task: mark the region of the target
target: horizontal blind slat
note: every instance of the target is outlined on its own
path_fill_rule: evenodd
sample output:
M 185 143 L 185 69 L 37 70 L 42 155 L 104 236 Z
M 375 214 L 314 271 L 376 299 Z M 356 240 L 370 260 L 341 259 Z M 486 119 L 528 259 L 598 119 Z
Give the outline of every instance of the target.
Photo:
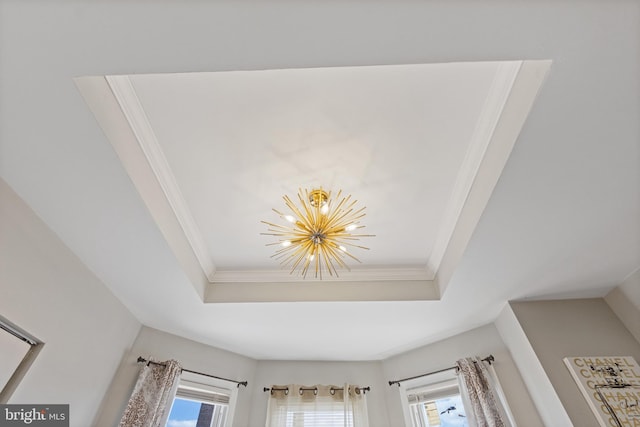
M 197 400 L 217 404 L 225 404 L 225 405 L 229 403 L 229 396 L 217 393 L 202 391 L 204 390 L 197 390 L 181 388 L 179 387 L 176 393 L 176 396 L 185 398 L 193 400 Z

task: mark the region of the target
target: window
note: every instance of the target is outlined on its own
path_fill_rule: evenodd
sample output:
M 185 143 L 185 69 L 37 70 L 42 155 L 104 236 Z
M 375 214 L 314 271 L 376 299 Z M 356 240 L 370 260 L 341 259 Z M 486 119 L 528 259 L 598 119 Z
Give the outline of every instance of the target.
M 232 425 L 232 416 L 237 390 L 232 388 L 228 388 L 228 383 L 201 375 L 184 372 L 181 377 L 172 405 L 166 427 L 226 427 Z
M 43 344 L 39 341 L 1 316 L 0 317 L 0 360 L 3 360 L 0 364 L 0 403 L 6 403 L 13 392 L 35 358 Z
M 337 386 L 321 385 L 310 386 L 290 385 L 283 388 L 271 388 L 269 399 L 266 423 L 266 427 L 358 427 L 367 425 L 367 411 L 365 389 L 346 384 L 341 387 Z
M 462 396 L 459 387 L 458 378 L 454 369 L 450 369 L 403 383 L 400 388 L 405 417 L 405 423 L 407 427 L 468 427 L 473 414 L 467 414 L 463 402 L 468 403 L 465 396 Z M 487 368 L 489 376 L 488 378 L 491 384 L 499 411 L 506 426 L 515 427 L 516 425 L 507 403 L 504 393 L 495 374 L 493 368 L 490 364 Z
M 446 384 L 446 387 L 436 387 L 436 389 L 426 390 L 408 395 L 411 418 L 414 427 L 468 427 L 469 425 L 461 397 L 457 386 L 454 382 L 452 385 Z
M 342 404 L 337 405 L 327 399 L 320 398 L 307 404 L 301 402 L 297 404 L 290 405 L 285 409 L 284 422 L 280 425 L 283 427 L 325 427 L 344 426 L 346 421 L 346 427 L 353 427 L 353 417 L 350 410 L 345 415 L 345 410 Z
M 405 411 L 406 427 L 468 427 L 469 423 L 460 392 L 455 370 L 449 370 L 440 373 L 416 379 L 402 384 L 401 389 L 401 394 Z

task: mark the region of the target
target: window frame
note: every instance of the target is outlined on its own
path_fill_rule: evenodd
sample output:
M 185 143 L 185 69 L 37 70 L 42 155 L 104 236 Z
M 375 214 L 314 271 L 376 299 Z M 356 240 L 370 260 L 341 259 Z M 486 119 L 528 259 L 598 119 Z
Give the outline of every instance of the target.
M 0 404 L 6 404 L 24 377 L 44 345 L 44 343 L 27 332 L 0 315 L 0 333 L 7 333 L 27 343 L 30 347 L 25 354 L 22 359 L 14 369 L 13 372 L 7 381 L 0 390 Z
M 461 394 L 459 387 L 455 369 L 454 369 L 407 381 L 399 384 L 399 396 L 403 411 L 405 426 L 410 427 L 414 425 L 412 420 L 411 405 L 409 401 L 409 396 L 418 393 L 432 393 L 431 399 L 435 399 Z
M 184 371 L 181 375 L 169 409 L 170 413 L 176 398 L 187 400 L 191 400 L 209 404 L 222 404 L 218 402 L 196 399 L 189 397 L 180 396 L 180 389 L 181 385 L 192 390 L 197 391 L 201 390 L 204 394 L 212 392 L 228 396 L 227 410 L 226 419 L 222 427 L 232 427 L 236 405 L 238 392 L 238 387 L 226 381 L 195 373 Z

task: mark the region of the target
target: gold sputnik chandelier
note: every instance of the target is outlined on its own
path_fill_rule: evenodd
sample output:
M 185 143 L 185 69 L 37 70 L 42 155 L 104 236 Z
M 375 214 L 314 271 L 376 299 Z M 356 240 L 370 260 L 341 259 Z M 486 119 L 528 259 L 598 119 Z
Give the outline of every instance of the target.
M 370 237 L 374 235 L 356 234 L 352 232 L 365 227 L 358 222 L 365 216 L 365 207 L 356 209 L 357 200 L 352 200 L 351 195 L 343 197 L 339 190 L 334 200 L 331 193 L 320 188 L 309 191 L 300 189 L 298 193 L 299 207 L 287 195 L 282 197 L 292 214 L 286 214 L 274 209 L 272 210 L 289 224 L 283 225 L 261 221 L 268 226 L 268 232 L 260 234 L 278 237 L 278 241 L 266 245 L 276 245 L 280 246 L 272 257 L 280 261 L 283 268 L 291 268 L 291 275 L 296 271 L 305 278 L 310 271 L 314 272 L 314 277 L 322 279 L 323 272 L 327 272 L 332 276 L 338 277 L 337 268 L 350 269 L 345 261 L 348 257 L 358 262 L 362 262 L 348 251 L 353 248 L 369 249 L 355 243 L 362 237 Z

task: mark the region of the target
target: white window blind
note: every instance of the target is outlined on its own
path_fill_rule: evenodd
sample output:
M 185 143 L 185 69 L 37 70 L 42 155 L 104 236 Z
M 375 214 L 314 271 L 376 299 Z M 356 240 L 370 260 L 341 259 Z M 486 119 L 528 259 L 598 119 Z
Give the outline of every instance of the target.
M 166 426 L 171 427 L 201 426 L 212 427 L 232 427 L 237 391 L 237 387 L 229 387 L 229 382 L 190 372 L 183 372 L 175 396 Z
M 327 399 L 321 397 L 312 403 L 307 404 L 300 402 L 282 406 L 271 416 L 271 420 L 275 422 L 269 425 L 281 427 L 333 427 L 338 426 L 353 427 L 353 415 L 351 411 L 345 410 L 343 405 L 336 405 Z
M 307 389 L 300 393 L 299 386 L 289 386 L 289 392 L 285 394 L 281 391 L 274 393 L 270 396 L 266 427 L 368 427 L 366 401 L 363 392 L 354 393 L 355 386 L 351 388 L 347 385 L 339 391 L 331 391 L 333 386 L 315 386 L 316 393 Z M 344 394 L 343 389 L 350 390 Z

